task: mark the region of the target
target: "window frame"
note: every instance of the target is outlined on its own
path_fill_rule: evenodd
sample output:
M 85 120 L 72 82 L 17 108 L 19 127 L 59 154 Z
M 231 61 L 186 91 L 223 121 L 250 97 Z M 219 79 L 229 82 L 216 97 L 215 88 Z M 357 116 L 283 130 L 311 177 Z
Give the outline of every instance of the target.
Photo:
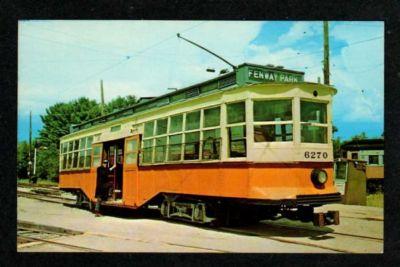
M 315 99 L 304 98 L 300 97 L 299 100 L 299 119 L 300 139 L 300 143 L 309 144 L 320 144 L 324 145 L 330 143 L 329 136 L 329 118 L 328 109 L 329 101 L 325 100 Z M 301 119 L 302 112 L 301 109 L 301 105 L 302 101 L 307 102 L 325 104 L 326 112 L 326 123 L 306 122 L 302 122 Z M 302 139 L 302 125 L 318 127 L 322 127 L 326 129 L 326 134 L 325 139 L 326 137 L 326 142 L 320 143 L 322 142 L 303 142 Z
M 295 135 L 295 120 L 294 118 L 296 113 L 295 112 L 295 97 L 280 97 L 274 98 L 276 97 L 272 98 L 253 98 L 251 99 L 252 103 L 252 111 L 251 109 L 252 114 L 253 122 L 252 120 L 253 126 L 253 136 L 251 137 L 254 144 L 264 143 L 294 143 Z M 281 121 L 256 121 L 254 120 L 255 106 L 255 102 L 270 101 L 280 101 L 283 100 L 290 100 L 291 104 L 291 120 Z M 255 126 L 276 125 L 289 125 L 291 124 L 292 126 L 292 140 L 284 141 L 256 141 L 255 138 L 254 130 Z M 247 136 L 246 136 L 246 138 L 251 138 Z
M 243 99 L 239 100 L 225 103 L 226 116 L 225 117 L 226 127 L 225 125 L 226 133 L 226 140 L 227 158 L 231 160 L 235 160 L 246 159 L 248 155 L 248 131 L 247 129 L 248 121 L 247 111 L 248 107 L 248 103 L 247 99 Z M 236 126 L 240 126 L 244 127 L 245 136 L 243 137 L 245 152 L 246 156 L 236 157 L 231 157 L 231 147 L 230 132 L 230 128 L 234 127 L 238 127 Z M 243 122 L 228 123 L 228 107 L 226 107 L 230 104 L 240 103 L 244 101 L 245 119 Z M 224 140 L 221 140 L 221 144 L 222 142 Z M 222 134 L 221 137 L 222 139 Z

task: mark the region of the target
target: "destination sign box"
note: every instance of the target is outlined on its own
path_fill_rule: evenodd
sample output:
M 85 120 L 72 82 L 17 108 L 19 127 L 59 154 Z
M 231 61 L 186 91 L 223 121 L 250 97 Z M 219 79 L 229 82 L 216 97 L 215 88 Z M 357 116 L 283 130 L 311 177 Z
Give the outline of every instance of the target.
M 249 76 L 247 77 L 250 81 L 269 82 L 281 82 L 286 83 L 284 82 L 291 83 L 302 82 L 303 80 L 303 75 L 299 74 L 281 71 L 258 68 L 250 67 L 249 66 L 247 74 Z

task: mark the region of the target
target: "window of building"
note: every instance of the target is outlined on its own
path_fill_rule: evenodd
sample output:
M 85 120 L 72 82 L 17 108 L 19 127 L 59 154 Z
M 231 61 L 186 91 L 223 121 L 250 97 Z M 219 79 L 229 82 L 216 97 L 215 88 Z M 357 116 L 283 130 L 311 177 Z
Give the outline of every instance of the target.
M 199 128 L 200 126 L 200 111 L 194 111 L 196 112 L 187 113 L 186 116 L 186 123 L 185 130 L 194 130 Z
M 327 143 L 327 126 L 328 128 L 327 119 L 327 103 L 320 103 L 305 101 L 301 101 L 300 105 L 301 111 L 301 141 L 308 143 Z
M 169 133 L 174 133 L 183 131 L 182 130 L 183 118 L 183 114 L 178 114 L 180 115 L 172 116 L 170 119 L 170 124 Z
M 246 129 L 245 125 L 241 125 L 243 126 L 236 126 L 230 127 L 228 128 L 229 144 L 229 157 L 246 157 Z
M 185 136 L 185 141 L 184 156 L 184 160 L 195 160 L 199 159 L 199 154 L 200 136 L 200 132 L 192 132 L 190 133 L 186 133 Z
M 358 153 L 351 153 L 351 159 L 358 159 Z
M 208 127 L 212 127 L 219 126 L 220 124 L 220 107 L 215 107 L 217 108 L 213 108 L 204 110 L 204 114 L 203 127 L 207 128 Z
M 168 119 L 166 118 L 162 119 L 157 120 L 156 129 L 156 135 L 162 135 L 167 133 L 167 125 Z
M 292 100 L 288 99 L 284 100 L 272 100 L 254 101 L 253 109 L 254 115 L 254 142 L 282 142 L 293 141 L 293 132 L 292 109 Z
M 379 156 L 377 155 L 369 155 L 368 158 L 368 163 L 371 164 L 379 164 Z
M 229 124 L 245 122 L 245 102 L 239 102 L 237 103 L 227 104 L 227 123 Z

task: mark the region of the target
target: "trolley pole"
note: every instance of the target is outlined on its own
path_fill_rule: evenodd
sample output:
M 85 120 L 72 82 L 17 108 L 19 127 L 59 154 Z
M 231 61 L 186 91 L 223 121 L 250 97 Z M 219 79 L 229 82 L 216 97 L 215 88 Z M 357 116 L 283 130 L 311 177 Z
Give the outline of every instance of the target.
M 29 182 L 31 182 L 32 163 L 31 156 L 32 137 L 32 112 L 30 111 L 29 129 L 29 151 L 28 156 L 29 154 L 28 170 L 28 174 Z
M 103 80 L 100 81 L 101 98 L 101 114 L 103 117 L 104 113 L 104 93 L 103 84 Z
M 324 41 L 324 65 L 323 69 L 324 79 L 324 84 L 328 85 L 330 84 L 329 77 L 329 38 L 328 25 L 328 21 L 324 21 L 323 23 Z

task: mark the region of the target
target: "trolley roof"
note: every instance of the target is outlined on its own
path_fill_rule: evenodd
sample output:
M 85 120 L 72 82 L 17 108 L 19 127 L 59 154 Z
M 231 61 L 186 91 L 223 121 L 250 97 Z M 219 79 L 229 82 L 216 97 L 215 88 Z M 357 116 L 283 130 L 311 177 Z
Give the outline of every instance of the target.
M 213 91 L 242 86 L 248 84 L 264 83 L 268 82 L 273 83 L 295 83 L 304 82 L 304 72 L 297 71 L 286 69 L 281 66 L 265 65 L 261 65 L 246 63 L 242 63 L 236 70 L 209 80 L 196 84 L 153 98 L 146 98 L 146 101 L 141 101 L 138 103 L 129 107 L 121 109 L 103 116 L 98 117 L 70 127 L 70 133 L 76 132 L 89 127 L 131 115 L 138 112 L 151 109 L 156 108 L 188 99 L 194 98 L 198 96 L 206 94 Z

